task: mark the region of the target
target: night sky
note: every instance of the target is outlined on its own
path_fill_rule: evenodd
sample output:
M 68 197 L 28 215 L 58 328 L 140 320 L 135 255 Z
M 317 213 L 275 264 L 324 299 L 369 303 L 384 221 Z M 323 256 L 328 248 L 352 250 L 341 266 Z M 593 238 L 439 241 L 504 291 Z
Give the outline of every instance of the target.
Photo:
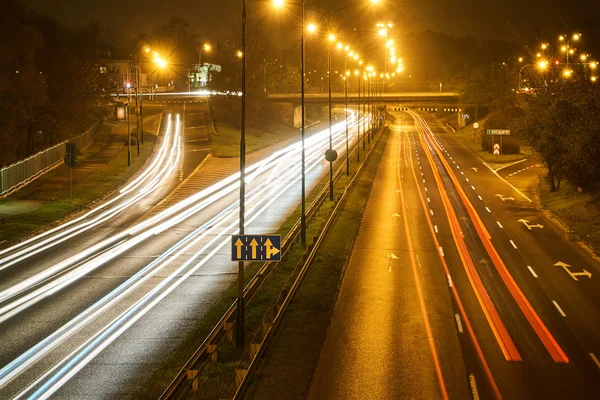
M 378 13 L 379 19 L 393 21 L 399 29 L 408 32 L 429 29 L 446 33 L 453 36 L 469 36 L 507 40 L 548 40 L 549 33 L 582 31 L 584 35 L 599 41 L 600 1 L 592 0 L 440 0 L 405 1 L 382 0 L 385 4 L 380 8 L 386 12 Z M 239 0 L 171 0 L 167 1 L 149 0 L 57 0 L 23 0 L 41 13 L 49 15 L 71 27 L 81 26 L 92 20 L 100 22 L 103 26 L 119 30 L 124 38 L 133 37 L 138 33 L 150 31 L 156 26 L 166 22 L 170 16 L 182 16 L 190 25 L 192 33 L 203 34 L 210 31 L 213 35 L 233 37 L 235 30 L 234 24 L 239 20 Z M 307 0 L 307 7 L 319 7 L 323 10 L 332 9 L 355 2 L 347 0 L 318 1 Z M 264 2 L 249 0 L 250 13 L 256 7 L 264 7 Z M 348 27 L 359 24 L 358 19 L 347 21 Z M 342 12 L 340 19 L 345 18 Z

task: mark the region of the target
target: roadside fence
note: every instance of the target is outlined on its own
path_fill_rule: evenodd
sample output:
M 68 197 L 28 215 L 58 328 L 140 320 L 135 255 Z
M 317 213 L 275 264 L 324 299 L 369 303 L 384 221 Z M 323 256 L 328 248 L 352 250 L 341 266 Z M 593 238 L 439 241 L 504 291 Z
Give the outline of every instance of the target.
M 100 122 L 96 122 L 91 128 L 71 140 L 64 141 L 30 156 L 0 169 L 0 197 L 5 197 L 28 184 L 50 170 L 57 166 L 62 161 L 66 154 L 66 142 L 74 142 L 78 151 L 85 149 L 92 143 L 100 127 Z

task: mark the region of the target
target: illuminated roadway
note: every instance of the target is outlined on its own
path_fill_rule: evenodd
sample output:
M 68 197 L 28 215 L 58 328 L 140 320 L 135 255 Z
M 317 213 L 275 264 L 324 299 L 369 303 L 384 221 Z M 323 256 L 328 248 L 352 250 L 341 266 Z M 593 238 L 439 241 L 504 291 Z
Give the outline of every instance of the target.
M 132 394 L 132 390 L 150 376 L 151 367 L 165 359 L 171 349 L 202 314 L 235 279 L 236 264 L 231 263 L 228 246 L 230 235 L 237 231 L 239 174 L 234 174 L 161 211 L 131 224 L 122 225 L 100 239 L 93 240 L 94 232 L 154 188 L 158 188 L 181 167 L 181 118 L 173 115 L 163 143 L 147 171 L 124 187 L 119 194 L 78 219 L 67 222 L 51 232 L 4 251 L 0 267 L 5 277 L 0 288 L 0 325 L 4 331 L 0 352 L 0 397 L 46 398 L 54 394 L 58 396 L 106 398 Z M 299 203 L 300 143 L 296 142 L 247 167 L 247 189 L 246 210 L 247 232 L 265 233 L 274 232 Z M 329 143 L 329 130 L 311 132 L 306 141 L 308 190 L 329 170 L 322 156 Z M 343 156 L 345 147 L 345 122 L 334 125 L 334 148 Z M 356 142 L 355 115 L 349 112 L 351 144 Z M 83 243 L 77 240 L 88 232 L 93 233 Z
M 599 285 L 597 279 L 600 270 L 597 260 L 575 243 L 569 242 L 561 228 L 534 207 L 525 194 L 537 178 L 532 175 L 510 184 L 510 179 L 528 172 L 527 164 L 510 166 L 496 174 L 459 143 L 432 116 L 399 112 L 377 174 L 358 238 L 340 291 L 340 295 L 312 383 L 310 393 L 311 399 L 384 398 L 420 398 L 589 399 L 596 398 L 600 389 L 598 353 L 600 349 Z

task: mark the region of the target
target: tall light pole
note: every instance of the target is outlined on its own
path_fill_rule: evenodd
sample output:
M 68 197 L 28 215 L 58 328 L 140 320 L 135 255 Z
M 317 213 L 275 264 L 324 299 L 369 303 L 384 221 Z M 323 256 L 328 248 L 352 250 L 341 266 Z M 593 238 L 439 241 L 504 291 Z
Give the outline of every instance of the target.
M 239 196 L 240 200 L 239 213 L 239 234 L 243 235 L 245 231 L 244 229 L 245 221 L 245 160 L 246 147 L 245 138 L 246 128 L 245 124 L 246 112 L 246 60 L 247 12 L 247 0 L 242 0 L 242 37 L 241 62 L 242 75 L 241 90 L 242 94 L 241 99 L 241 114 L 240 137 L 240 191 Z M 244 344 L 244 327 L 245 323 L 244 312 L 245 314 L 243 293 L 244 289 L 244 261 L 238 261 L 238 294 L 236 318 L 236 348 L 243 348 Z
M 323 14 L 319 13 L 326 20 L 327 32 L 329 32 L 328 60 L 328 97 L 329 119 L 329 144 L 330 144 L 328 152 L 333 153 L 332 144 L 332 123 L 331 78 L 331 45 L 335 40 L 335 36 L 331 31 L 331 22 L 333 17 L 338 13 L 349 8 L 360 5 L 360 3 L 345 6 L 337 9 L 331 12 L 327 18 Z M 330 162 L 330 177 L 329 181 L 330 193 L 330 200 L 334 201 L 333 168 L 333 159 Z M 380 2 L 380 0 L 370 0 L 371 3 L 375 4 Z
M 361 94 L 360 87 L 361 79 L 359 70 L 355 70 L 355 74 L 357 77 L 358 90 L 357 107 L 357 162 L 360 162 L 360 127 L 361 123 L 360 118 L 360 92 Z
M 306 220 L 306 185 L 305 144 L 305 67 L 305 29 L 307 29 L 311 32 L 316 32 L 316 27 L 313 23 L 305 27 L 305 0 L 301 0 L 301 7 L 301 84 L 301 161 L 301 225 L 300 233 L 301 243 L 304 247 L 306 244 L 307 231 Z M 274 0 L 273 2 L 274 6 L 279 8 L 284 5 L 284 0 Z M 265 66 L 265 95 L 266 93 L 266 64 Z
M 328 105 L 329 127 L 329 151 L 332 152 L 332 104 L 331 81 L 331 46 L 336 37 L 330 33 L 328 38 L 330 42 L 328 48 Z M 330 197 L 329 195 L 330 201 L 334 200 L 333 170 L 333 161 L 335 160 L 330 160 L 329 163 L 330 170 L 329 179 Z M 327 20 L 327 30 L 330 31 L 330 23 L 333 13 Z
M 348 122 L 347 113 L 346 115 L 348 108 L 348 78 L 351 74 L 347 71 L 346 70 L 346 74 L 343 78 L 344 82 L 345 94 L 345 125 L 346 147 L 346 174 L 348 177 L 350 172 L 349 165 L 349 155 L 348 132 Z

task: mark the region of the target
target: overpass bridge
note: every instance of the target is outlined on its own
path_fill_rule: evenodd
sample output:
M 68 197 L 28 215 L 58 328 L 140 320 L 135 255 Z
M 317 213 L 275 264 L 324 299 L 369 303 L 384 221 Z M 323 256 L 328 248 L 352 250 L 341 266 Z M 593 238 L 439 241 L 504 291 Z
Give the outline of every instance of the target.
M 452 92 L 391 92 L 378 94 L 376 98 L 376 103 L 381 104 L 393 104 L 396 109 L 434 110 L 437 109 L 441 110 L 446 109 L 458 112 L 461 107 L 460 94 Z M 293 119 L 294 126 L 300 126 L 301 110 L 301 95 L 298 93 L 273 93 L 268 95 L 269 100 L 279 111 L 282 120 L 291 122 Z M 305 94 L 305 104 L 308 112 L 310 112 L 310 108 L 322 108 L 328 104 L 328 93 L 312 94 Z M 344 106 L 346 99 L 345 93 L 332 93 L 332 104 L 335 106 Z M 348 106 L 354 106 L 359 102 L 359 97 L 357 92 L 348 93 Z M 361 92 L 360 100 L 364 102 L 364 97 Z M 460 115 L 458 117 L 460 121 Z
M 380 103 L 392 103 L 411 104 L 415 106 L 432 106 L 430 105 L 452 106 L 457 105 L 459 101 L 459 94 L 451 92 L 399 92 L 395 93 L 379 93 L 376 100 Z M 270 101 L 276 103 L 301 103 L 301 96 L 299 93 L 274 93 L 267 95 Z M 328 93 L 320 93 L 318 94 L 305 94 L 305 104 L 324 104 L 328 102 Z M 332 93 L 332 102 L 337 104 L 345 102 L 345 93 Z M 348 93 L 348 102 L 354 104 L 358 102 L 358 92 Z M 361 92 L 361 99 L 364 98 Z

